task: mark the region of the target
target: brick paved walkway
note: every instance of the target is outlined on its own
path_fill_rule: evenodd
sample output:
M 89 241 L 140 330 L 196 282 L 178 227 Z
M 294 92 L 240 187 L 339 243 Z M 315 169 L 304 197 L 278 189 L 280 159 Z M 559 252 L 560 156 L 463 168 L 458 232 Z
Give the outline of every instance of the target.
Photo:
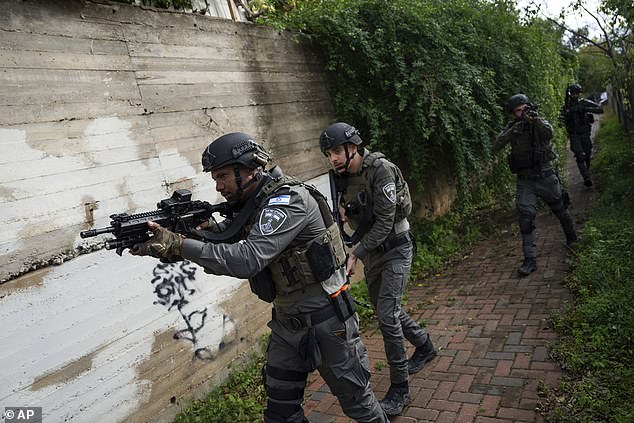
M 402 414 L 390 420 L 394 423 L 439 422 L 509 423 L 544 421 L 538 410 L 540 401 L 539 388 L 541 383 L 551 386 L 562 376 L 562 370 L 549 358 L 548 345 L 556 336 L 549 326 L 548 319 L 552 312 L 563 309 L 572 299 L 571 293 L 561 282 L 568 270 L 566 256 L 571 253 L 562 244 L 565 238 L 556 218 L 545 207 L 536 218 L 538 241 L 538 270 L 521 279 L 516 271 L 522 260 L 519 230 L 514 215 L 507 223 L 500 223 L 500 235 L 483 241 L 463 260 L 432 279 L 419 282 L 409 289 L 407 309 L 413 318 L 424 321 L 435 345 L 439 350 L 439 356 L 418 373 L 409 377 L 412 401 Z M 316 372 L 309 377 L 305 408 L 310 423 L 348 423 L 353 421 L 344 415 L 337 401 Z M 389 386 L 389 375 L 380 332 L 371 329 L 362 335 L 369 354 L 372 373 L 371 384 L 378 398 L 383 398 Z M 567 171 L 572 205 L 571 210 L 578 229 L 583 225 L 586 211 L 596 191 L 584 188 L 573 158 L 569 153 Z M 408 344 L 410 355 L 414 348 Z

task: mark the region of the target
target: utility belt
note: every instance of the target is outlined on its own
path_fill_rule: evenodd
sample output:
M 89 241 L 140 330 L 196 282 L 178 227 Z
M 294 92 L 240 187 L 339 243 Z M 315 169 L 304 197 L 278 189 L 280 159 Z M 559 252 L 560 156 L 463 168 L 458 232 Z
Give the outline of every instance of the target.
M 312 312 L 296 314 L 288 314 L 276 311 L 274 307 L 272 310 L 272 319 L 278 322 L 288 330 L 299 330 L 315 326 L 335 316 L 337 316 L 342 323 L 356 313 L 356 306 L 353 298 L 349 291 L 349 285 L 345 284 L 340 290 L 330 296 L 330 303 L 322 308 Z
M 550 169 L 545 171 L 529 175 L 517 175 L 518 179 L 523 180 L 538 180 L 546 178 L 551 176 L 555 174 L 555 170 L 554 169 Z
M 404 233 L 399 235 L 393 238 L 387 240 L 381 244 L 377 248 L 376 246 L 376 251 L 380 252 L 384 252 L 389 251 L 399 246 L 407 244 L 412 242 L 412 238 L 409 232 Z

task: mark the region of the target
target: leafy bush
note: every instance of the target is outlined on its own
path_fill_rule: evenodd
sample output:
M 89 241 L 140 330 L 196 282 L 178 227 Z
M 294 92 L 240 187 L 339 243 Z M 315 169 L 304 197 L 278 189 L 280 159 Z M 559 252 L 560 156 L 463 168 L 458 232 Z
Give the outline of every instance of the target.
M 601 192 L 589 219 L 583 230 L 573 270 L 566 282 L 576 294 L 575 305 L 569 310 L 552 318 L 560 339 L 553 345 L 552 354 L 570 373 L 557 389 L 548 392 L 549 420 L 559 422 L 587 421 L 598 422 L 634 422 L 634 314 L 634 164 L 633 134 L 627 136 L 620 131 L 617 121 L 613 118 L 604 123 L 598 137 L 600 148 L 593 167 Z
M 175 417 L 174 423 L 215 423 L 238 422 L 252 423 L 261 422 L 263 410 L 266 403 L 266 396 L 262 380 L 261 370 L 264 363 L 264 358 L 261 354 L 253 353 L 248 362 L 237 368 L 232 370 L 228 378 L 223 385 L 214 388 L 204 399 L 195 401 Z M 261 342 L 264 347 L 267 338 L 263 338 Z

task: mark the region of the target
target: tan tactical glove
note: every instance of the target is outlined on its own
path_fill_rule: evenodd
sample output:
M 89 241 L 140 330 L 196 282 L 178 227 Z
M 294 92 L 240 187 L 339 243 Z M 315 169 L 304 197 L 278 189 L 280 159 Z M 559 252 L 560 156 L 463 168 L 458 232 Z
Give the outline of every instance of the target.
M 184 236 L 175 233 L 153 222 L 149 222 L 148 227 L 153 231 L 153 236 L 146 242 L 134 245 L 130 250 L 130 253 L 134 255 L 144 256 L 149 255 L 156 258 L 172 260 L 176 258 L 180 257 L 181 249 L 184 238 Z

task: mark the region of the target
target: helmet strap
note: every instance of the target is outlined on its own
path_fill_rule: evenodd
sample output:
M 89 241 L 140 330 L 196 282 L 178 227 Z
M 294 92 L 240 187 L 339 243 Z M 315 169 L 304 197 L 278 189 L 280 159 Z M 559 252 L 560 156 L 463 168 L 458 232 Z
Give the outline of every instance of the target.
M 357 154 L 357 150 L 355 148 L 355 151 L 351 154 L 350 155 L 348 147 L 350 143 L 345 143 L 343 147 L 344 147 L 345 154 L 346 158 L 345 167 L 345 171 L 347 172 L 351 161 L 356 155 Z
M 260 181 L 262 178 L 262 171 L 257 171 L 253 177 L 249 180 L 246 183 L 242 184 L 242 178 L 240 174 L 240 165 L 234 164 L 233 168 L 234 172 L 237 189 L 235 196 L 242 202 L 242 197 L 244 190 L 253 184 Z

